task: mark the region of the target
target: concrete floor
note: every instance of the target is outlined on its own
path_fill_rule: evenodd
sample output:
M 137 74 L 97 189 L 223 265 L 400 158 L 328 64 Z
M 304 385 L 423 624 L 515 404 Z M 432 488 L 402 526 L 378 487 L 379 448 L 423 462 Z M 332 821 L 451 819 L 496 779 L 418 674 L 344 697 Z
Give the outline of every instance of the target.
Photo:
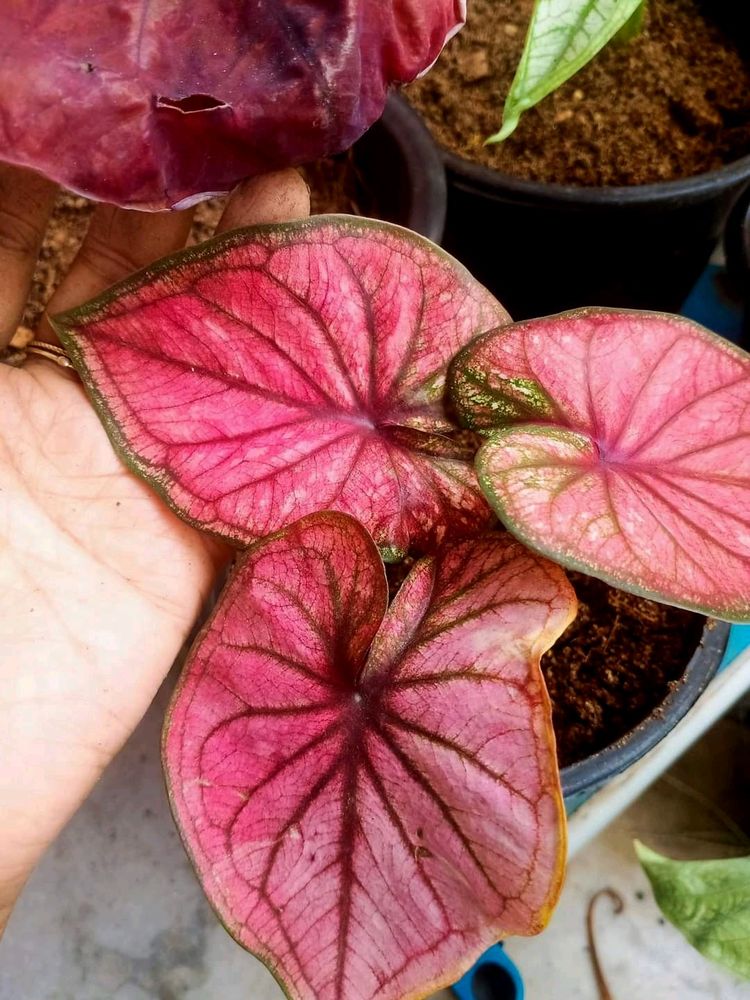
M 0 1000 L 280 1000 L 281 992 L 261 964 L 238 948 L 218 924 L 203 897 L 177 837 L 165 799 L 158 760 L 158 734 L 166 698 L 164 691 L 131 741 L 35 874 L 11 921 L 0 949 Z M 615 917 L 603 899 L 596 913 L 598 947 L 614 1000 L 750 1000 L 750 987 L 710 965 L 660 918 L 631 849 L 634 835 L 663 852 L 698 857 L 729 850 L 750 852 L 741 830 L 750 831 L 750 805 L 746 796 L 750 763 L 750 731 L 735 718 L 723 722 L 572 864 L 562 902 L 548 930 L 538 939 L 510 942 L 508 948 L 523 972 L 529 1000 L 602 1000 L 594 983 L 585 935 L 585 911 L 591 895 L 606 886 L 617 888 L 626 902 L 625 913 Z

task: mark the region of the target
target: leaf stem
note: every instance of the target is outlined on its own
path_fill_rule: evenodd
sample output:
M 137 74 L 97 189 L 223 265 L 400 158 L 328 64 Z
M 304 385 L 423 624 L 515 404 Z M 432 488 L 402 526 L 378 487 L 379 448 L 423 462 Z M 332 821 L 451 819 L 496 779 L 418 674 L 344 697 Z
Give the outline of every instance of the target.
M 624 902 L 621 895 L 611 887 L 607 887 L 596 893 L 591 899 L 588 906 L 586 920 L 587 936 L 593 968 L 599 994 L 600 1000 L 614 1000 L 605 977 L 598 954 L 594 931 L 594 910 L 599 899 L 606 896 L 611 900 L 614 914 L 621 914 L 624 909 Z

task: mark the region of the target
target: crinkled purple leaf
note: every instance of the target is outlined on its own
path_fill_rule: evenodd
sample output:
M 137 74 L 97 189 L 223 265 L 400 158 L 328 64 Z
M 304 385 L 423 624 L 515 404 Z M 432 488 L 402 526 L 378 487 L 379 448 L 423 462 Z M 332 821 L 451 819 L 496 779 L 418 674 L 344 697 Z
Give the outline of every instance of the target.
M 469 451 L 450 436 L 456 429 L 442 412 L 445 371 L 450 358 L 477 333 L 507 319 L 505 311 L 460 265 L 426 241 L 396 227 L 342 217 L 321 218 L 307 222 L 247 230 L 179 254 L 127 281 L 96 301 L 57 320 L 58 328 L 124 460 L 158 489 L 181 515 L 197 526 L 243 545 L 315 510 L 336 508 L 358 517 L 390 558 L 413 547 L 426 549 L 450 534 L 467 534 L 490 523 L 493 516 L 478 487 Z
M 450 388 L 463 422 L 485 433 L 497 428 L 476 459 L 484 493 L 508 529 L 538 551 L 624 589 L 730 620 L 750 621 L 750 356 L 689 320 L 658 314 L 589 309 L 516 324 L 479 339 L 455 359 Z
M 0 158 L 35 169 L 85 195 L 131 207 L 156 210 L 189 203 L 209 193 L 227 191 L 246 176 L 307 161 L 348 148 L 381 114 L 390 85 L 412 80 L 435 60 L 447 38 L 459 28 L 465 17 L 467 0 L 306 0 L 192 0 L 183 3 L 172 0 L 3 0 L 0 11 Z
M 389 610 L 383 565 L 369 536 L 351 517 L 329 512 L 310 516 L 248 549 L 190 656 L 165 724 L 164 759 L 174 814 L 205 890 L 230 933 L 267 963 L 294 1000 L 407 1000 L 456 979 L 481 951 L 504 934 L 533 934 L 545 924 L 560 888 L 565 851 L 564 824 L 549 706 L 538 662 L 575 615 L 576 599 L 562 571 L 503 534 L 454 543 L 416 564 Z

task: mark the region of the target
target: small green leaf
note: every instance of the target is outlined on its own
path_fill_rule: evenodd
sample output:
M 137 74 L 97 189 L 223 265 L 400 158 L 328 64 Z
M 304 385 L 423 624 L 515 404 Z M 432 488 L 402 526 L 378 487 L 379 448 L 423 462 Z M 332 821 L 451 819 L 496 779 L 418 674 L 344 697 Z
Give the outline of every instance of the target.
M 635 840 L 635 850 L 653 889 L 656 901 L 664 915 L 687 939 L 702 954 L 745 979 L 750 979 L 750 857 L 703 861 L 675 861 L 660 855 Z
M 504 108 L 503 121 L 500 131 L 486 140 L 487 144 L 501 142 L 513 132 L 518 124 L 521 114 L 539 102 L 582 68 L 629 22 L 644 0 L 537 0 L 527 35 L 524 50 Z

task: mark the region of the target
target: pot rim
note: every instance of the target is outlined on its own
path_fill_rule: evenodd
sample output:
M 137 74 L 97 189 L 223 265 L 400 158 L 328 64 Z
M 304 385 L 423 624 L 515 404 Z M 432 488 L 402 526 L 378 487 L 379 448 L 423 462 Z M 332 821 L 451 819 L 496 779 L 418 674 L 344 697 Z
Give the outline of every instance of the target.
M 664 699 L 656 705 L 644 720 L 615 742 L 575 763 L 561 768 L 560 773 L 563 795 L 567 797 L 585 791 L 593 791 L 636 762 L 672 731 L 686 714 L 706 688 L 718 669 L 725 651 L 730 631 L 729 623 L 707 618 L 698 645 L 679 680 L 673 685 Z
M 447 213 L 447 179 L 442 153 L 423 118 L 416 109 L 394 92 L 390 94 L 382 115 L 354 146 L 355 156 L 359 144 L 368 136 L 377 136 L 378 128 L 386 132 L 397 146 L 401 155 L 403 168 L 401 182 L 407 190 L 408 200 L 408 209 L 401 224 L 439 245 L 444 235 Z M 382 183 L 394 184 L 393 175 L 383 179 Z
M 699 198 L 715 191 L 750 181 L 750 153 L 718 168 L 688 177 L 651 183 L 625 186 L 588 186 L 535 181 L 517 177 L 484 165 L 478 164 L 447 149 L 435 140 L 437 147 L 441 151 L 447 170 L 458 177 L 479 187 L 509 192 L 538 201 L 585 203 L 595 205 L 648 203 Z

